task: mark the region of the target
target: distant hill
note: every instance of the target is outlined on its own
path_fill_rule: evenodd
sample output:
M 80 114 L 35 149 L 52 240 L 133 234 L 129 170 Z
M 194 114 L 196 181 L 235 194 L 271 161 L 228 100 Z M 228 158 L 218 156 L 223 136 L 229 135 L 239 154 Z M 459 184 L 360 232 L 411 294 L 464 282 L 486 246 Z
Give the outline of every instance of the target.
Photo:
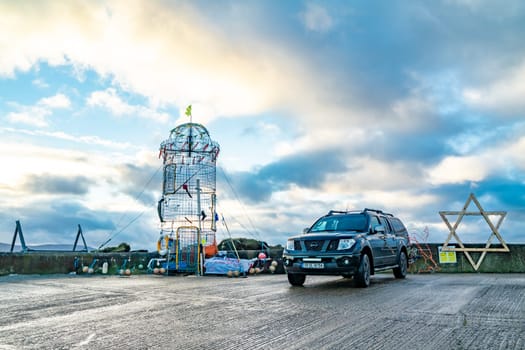
M 32 245 L 27 247 L 34 250 L 49 251 L 67 251 L 71 252 L 73 248 L 73 244 L 44 244 L 40 245 Z M 0 252 L 10 252 L 11 244 L 4 243 L 0 243 Z M 21 252 L 21 246 L 16 244 L 12 252 Z M 81 251 L 85 246 L 78 244 L 76 251 Z M 96 249 L 88 246 L 88 252 Z

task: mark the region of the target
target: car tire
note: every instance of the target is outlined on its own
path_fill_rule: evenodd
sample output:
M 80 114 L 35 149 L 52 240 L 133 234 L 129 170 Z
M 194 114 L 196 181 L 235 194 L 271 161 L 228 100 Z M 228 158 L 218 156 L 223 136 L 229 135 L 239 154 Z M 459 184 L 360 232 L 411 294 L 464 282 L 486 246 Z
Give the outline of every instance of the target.
M 358 287 L 365 288 L 369 286 L 370 284 L 371 268 L 369 256 L 366 254 L 362 254 L 359 266 L 358 271 L 355 277 L 355 285 Z
M 306 276 L 305 274 L 297 274 L 289 273 L 287 274 L 289 283 L 293 286 L 303 286 L 304 282 L 305 282 Z
M 401 251 L 399 255 L 398 262 L 398 267 L 394 268 L 393 271 L 395 278 L 402 279 L 406 278 L 408 267 L 408 259 L 406 254 L 405 251 Z

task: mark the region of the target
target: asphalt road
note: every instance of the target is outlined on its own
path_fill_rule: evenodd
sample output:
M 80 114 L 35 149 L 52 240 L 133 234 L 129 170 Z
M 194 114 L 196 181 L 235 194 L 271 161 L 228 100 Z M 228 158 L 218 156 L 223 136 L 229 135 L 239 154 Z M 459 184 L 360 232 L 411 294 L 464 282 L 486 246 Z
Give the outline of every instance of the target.
M 449 274 L 409 275 L 406 280 L 396 280 L 389 273 L 372 277 L 372 285 L 366 289 L 354 288 L 351 280 L 334 277 L 308 277 L 304 287 L 290 287 L 285 275 L 262 275 L 245 278 L 210 277 L 167 277 L 148 275 L 126 277 L 106 276 L 0 276 L 0 349 L 441 349 L 525 349 L 525 274 Z

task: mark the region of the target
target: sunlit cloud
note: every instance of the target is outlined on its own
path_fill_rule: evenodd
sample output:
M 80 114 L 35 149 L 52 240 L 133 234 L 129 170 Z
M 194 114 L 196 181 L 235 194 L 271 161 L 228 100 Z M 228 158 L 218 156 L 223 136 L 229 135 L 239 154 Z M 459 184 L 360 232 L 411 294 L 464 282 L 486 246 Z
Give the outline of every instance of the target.
M 47 118 L 53 114 L 53 110 L 69 108 L 71 104 L 69 98 L 61 93 L 53 96 L 40 99 L 35 105 L 29 106 L 19 105 L 15 103 L 10 103 L 17 112 L 9 112 L 6 117 L 10 123 L 32 125 L 41 128 L 48 126 Z
M 300 17 L 304 24 L 307 29 L 313 31 L 320 32 L 324 32 L 330 30 L 333 26 L 333 20 L 326 9 L 322 6 L 316 3 L 310 3 L 312 2 L 306 4 L 306 9 L 300 13 Z

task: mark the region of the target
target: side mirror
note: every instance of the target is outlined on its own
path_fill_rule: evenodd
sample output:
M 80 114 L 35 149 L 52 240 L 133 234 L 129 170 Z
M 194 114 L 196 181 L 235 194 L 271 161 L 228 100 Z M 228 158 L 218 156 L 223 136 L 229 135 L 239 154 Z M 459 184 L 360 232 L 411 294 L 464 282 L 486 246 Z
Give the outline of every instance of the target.
M 379 233 L 384 234 L 385 232 L 385 227 L 382 225 L 378 225 L 373 228 L 373 233 L 377 234 Z
M 302 233 L 305 234 L 309 231 L 309 228 L 307 227 L 305 228 L 304 228 Z

